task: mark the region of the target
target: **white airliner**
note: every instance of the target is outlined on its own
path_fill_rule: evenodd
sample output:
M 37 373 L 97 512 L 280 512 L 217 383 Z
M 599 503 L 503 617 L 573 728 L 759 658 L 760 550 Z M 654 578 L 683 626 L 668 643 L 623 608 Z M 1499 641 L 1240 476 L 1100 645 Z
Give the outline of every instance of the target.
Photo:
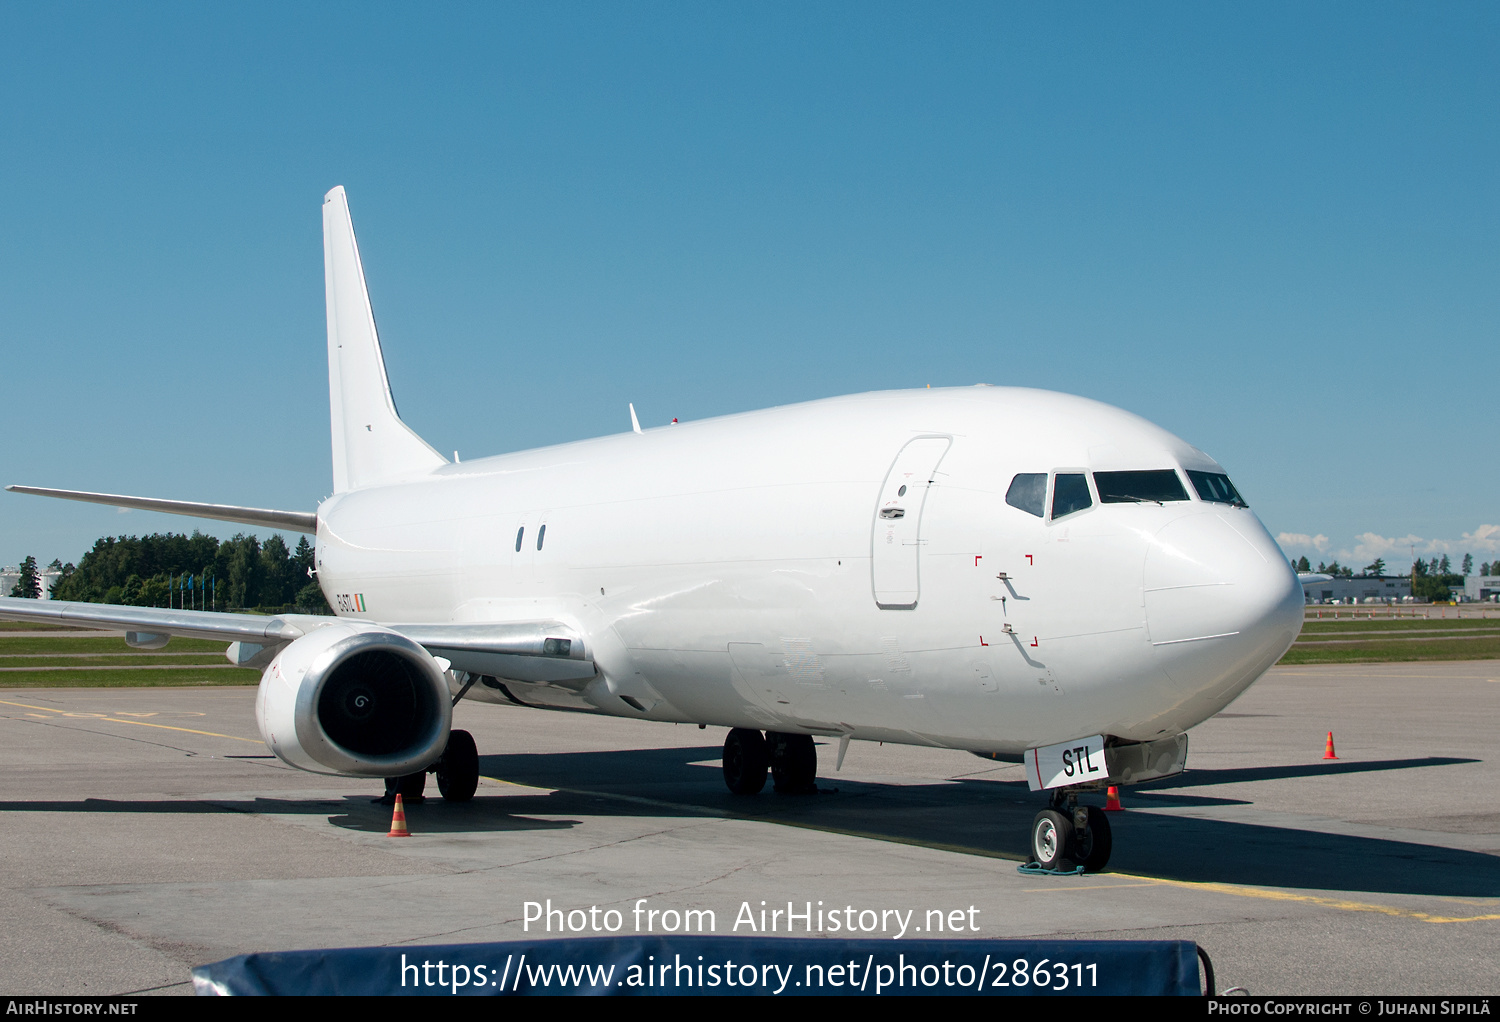
M 230 661 L 264 669 L 255 711 L 266 745 L 286 763 L 309 771 L 386 778 L 398 790 L 418 793 L 429 770 L 447 799 L 470 799 L 478 781 L 478 756 L 469 733 L 449 730 L 458 698 L 727 727 L 723 776 L 734 793 L 759 793 L 770 770 L 779 792 L 815 791 L 815 735 L 839 739 L 839 766 L 850 739 L 953 748 L 1025 763 L 1030 786 L 1051 798 L 1032 826 L 1032 855 L 1047 868 L 1102 868 L 1111 848 L 1106 816 L 1077 802 L 1077 792 L 1167 776 L 1184 769 L 1187 730 L 1222 709 L 1281 657 L 1301 630 L 1303 592 L 1281 551 L 1212 458 L 1145 419 L 1091 400 L 1038 390 L 986 386 L 861 394 L 450 464 L 402 422 L 393 404 L 344 192 L 335 187 L 323 203 L 334 493 L 313 512 L 291 512 L 14 486 L 11 490 L 300 531 L 316 535 L 316 578 L 338 617 L 252 615 L 0 599 L 0 618 L 123 626 L 132 645 L 155 649 L 173 635 L 230 640 Z

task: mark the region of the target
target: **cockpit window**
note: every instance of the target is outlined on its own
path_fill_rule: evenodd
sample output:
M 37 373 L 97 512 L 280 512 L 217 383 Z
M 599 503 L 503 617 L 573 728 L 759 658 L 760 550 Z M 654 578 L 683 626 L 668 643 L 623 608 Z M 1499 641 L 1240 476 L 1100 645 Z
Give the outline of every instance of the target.
M 1225 474 L 1188 470 L 1187 474 L 1200 499 L 1209 502 L 1227 503 L 1239 507 L 1248 506 Z
M 1055 479 L 1052 508 L 1052 516 L 1054 520 L 1069 514 L 1088 508 L 1092 505 L 1092 500 L 1088 487 L 1086 477 L 1082 474 L 1059 473 Z
M 1037 517 L 1044 517 L 1047 473 L 1023 473 L 1015 476 L 1006 494 L 1006 503 Z
M 1169 501 L 1187 501 L 1189 497 L 1175 471 L 1166 469 L 1144 471 L 1094 472 L 1095 482 L 1099 492 L 1101 503 L 1163 503 Z

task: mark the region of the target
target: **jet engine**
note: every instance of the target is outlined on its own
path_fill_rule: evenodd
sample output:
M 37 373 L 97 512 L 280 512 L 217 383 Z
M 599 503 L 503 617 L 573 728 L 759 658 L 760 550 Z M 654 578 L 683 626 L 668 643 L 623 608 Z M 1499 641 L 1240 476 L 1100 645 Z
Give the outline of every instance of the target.
M 420 645 L 399 633 L 367 622 L 341 621 L 315 629 L 284 647 L 265 670 L 257 692 L 256 715 L 261 734 L 268 747 L 287 764 L 311 772 L 392 778 L 424 770 L 440 757 L 448 740 L 452 714 L 444 667 Z

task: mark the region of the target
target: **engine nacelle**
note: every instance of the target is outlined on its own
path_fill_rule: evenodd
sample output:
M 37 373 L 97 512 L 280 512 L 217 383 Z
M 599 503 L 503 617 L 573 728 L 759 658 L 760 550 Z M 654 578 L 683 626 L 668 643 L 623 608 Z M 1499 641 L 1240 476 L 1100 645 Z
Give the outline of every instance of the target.
M 257 694 L 256 715 L 261 734 L 268 747 L 287 764 L 312 772 L 389 778 L 424 770 L 442 754 L 450 732 L 452 711 L 444 669 L 422 646 L 398 633 L 366 622 L 339 622 L 316 629 L 287 645 L 264 671 Z

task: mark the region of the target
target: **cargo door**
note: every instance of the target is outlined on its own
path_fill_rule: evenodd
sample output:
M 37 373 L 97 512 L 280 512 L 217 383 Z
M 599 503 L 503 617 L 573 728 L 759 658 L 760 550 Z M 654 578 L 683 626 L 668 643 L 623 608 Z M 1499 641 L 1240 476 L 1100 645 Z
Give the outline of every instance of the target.
M 872 526 L 872 578 L 875 601 L 882 609 L 910 609 L 916 606 L 919 595 L 919 584 L 922 513 L 926 496 L 940 462 L 951 444 L 950 437 L 920 437 L 907 443 L 897 455 L 881 488 Z

